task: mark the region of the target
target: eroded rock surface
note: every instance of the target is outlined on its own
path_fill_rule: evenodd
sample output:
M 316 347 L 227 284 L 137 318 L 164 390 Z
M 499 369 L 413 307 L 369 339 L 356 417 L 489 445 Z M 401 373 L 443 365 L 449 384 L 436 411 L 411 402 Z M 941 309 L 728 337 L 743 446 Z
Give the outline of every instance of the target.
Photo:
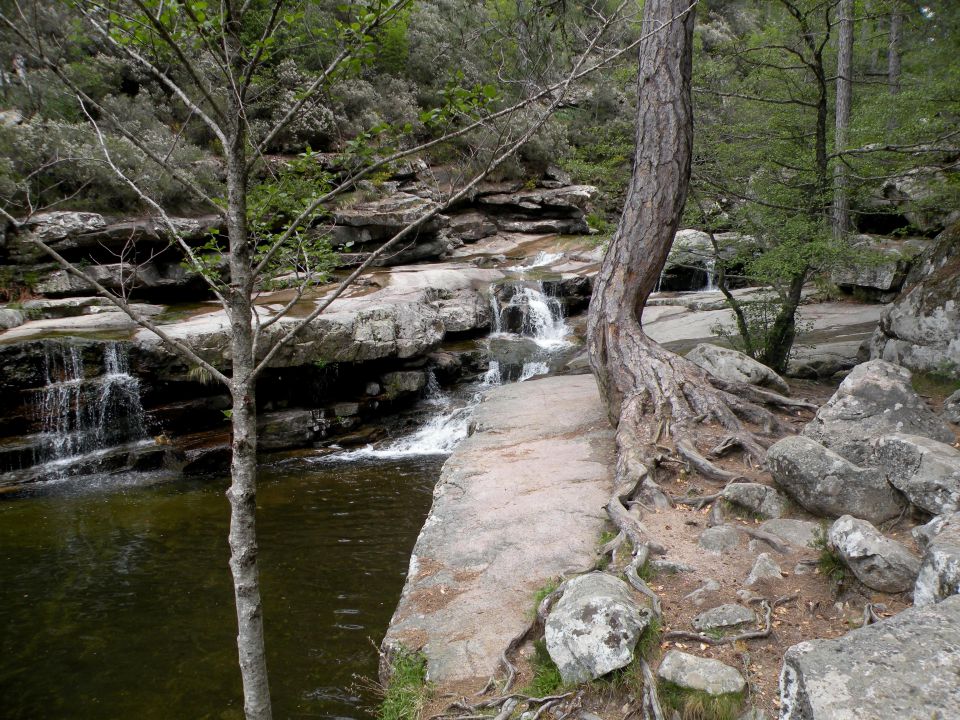
M 785 381 L 772 370 L 750 357 L 738 351 L 703 342 L 692 349 L 685 357 L 715 376 L 721 379 L 769 388 L 783 394 L 789 394 L 789 387 Z
M 701 691 L 714 696 L 743 692 L 747 685 L 739 671 L 717 660 L 696 656 L 671 649 L 664 657 L 657 671 L 658 678 L 683 688 Z
M 946 598 L 960 593 L 960 513 L 955 513 L 949 516 L 944 516 L 935 525 L 927 542 L 919 573 L 914 588 L 914 602 L 916 606 L 923 606 L 939 602 Z
M 950 445 L 920 436 L 901 434 L 892 434 L 876 438 L 873 443 L 873 455 L 871 463 L 885 473 L 890 483 L 899 490 L 916 506 L 932 514 L 952 513 L 960 507 L 960 451 Z

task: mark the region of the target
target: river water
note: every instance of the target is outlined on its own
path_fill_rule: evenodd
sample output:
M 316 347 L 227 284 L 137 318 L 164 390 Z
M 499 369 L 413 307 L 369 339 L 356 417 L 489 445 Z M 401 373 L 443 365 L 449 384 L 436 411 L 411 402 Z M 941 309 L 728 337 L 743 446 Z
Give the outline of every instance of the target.
M 0 718 L 103 719 L 115 718 L 232 720 L 243 716 L 236 652 L 232 588 L 228 566 L 226 477 L 207 481 L 124 485 L 116 480 L 94 488 L 69 482 L 44 494 L 0 500 Z M 367 718 L 377 698 L 354 677 L 376 678 L 375 645 L 381 640 L 402 588 L 410 553 L 429 506 L 443 456 L 409 457 L 315 463 L 308 456 L 261 469 L 258 499 L 258 523 L 268 662 L 276 718 Z

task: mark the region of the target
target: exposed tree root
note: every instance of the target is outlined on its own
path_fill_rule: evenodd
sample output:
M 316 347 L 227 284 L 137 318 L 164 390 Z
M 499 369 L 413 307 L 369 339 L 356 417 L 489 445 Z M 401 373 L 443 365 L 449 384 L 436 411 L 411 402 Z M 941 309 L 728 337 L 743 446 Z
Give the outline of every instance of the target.
M 749 602 L 760 603 L 764 613 L 764 627 L 759 630 L 748 631 L 720 638 L 716 638 L 705 634 L 678 630 L 670 631 L 664 634 L 664 639 L 685 639 L 713 646 L 725 645 L 750 640 L 769 638 L 772 630 L 772 619 L 773 609 L 780 605 L 796 600 L 800 593 L 794 593 L 783 596 L 772 601 L 760 598 L 755 598 Z

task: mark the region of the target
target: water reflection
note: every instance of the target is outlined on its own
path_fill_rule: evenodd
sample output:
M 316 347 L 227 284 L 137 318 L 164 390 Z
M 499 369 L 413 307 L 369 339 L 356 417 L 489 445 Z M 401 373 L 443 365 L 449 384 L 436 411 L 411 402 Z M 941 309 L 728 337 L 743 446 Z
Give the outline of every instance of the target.
M 228 566 L 226 480 L 219 478 L 207 482 L 166 484 L 79 493 L 55 493 L 0 501 L 0 715 L 4 718 L 242 718 L 235 644 L 235 622 Z M 374 677 L 377 659 L 372 642 L 381 639 L 402 587 L 410 551 L 428 508 L 443 457 L 340 463 L 290 462 L 261 471 L 258 514 L 268 659 L 277 718 L 370 717 L 365 709 L 375 701 L 353 676 Z

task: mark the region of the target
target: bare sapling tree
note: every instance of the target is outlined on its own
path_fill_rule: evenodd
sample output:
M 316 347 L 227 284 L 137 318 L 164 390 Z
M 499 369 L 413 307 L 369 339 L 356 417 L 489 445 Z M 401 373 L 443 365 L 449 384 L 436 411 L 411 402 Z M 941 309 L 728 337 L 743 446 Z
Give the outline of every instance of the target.
M 225 197 L 217 198 L 168 160 L 170 154 L 145 142 L 122 117 L 81 89 L 59 65 L 56 52 L 36 29 L 37 3 L 14 0 L 12 12 L 0 12 L 0 21 L 21 43 L 30 62 L 51 72 L 75 98 L 99 142 L 102 160 L 161 221 L 190 269 L 200 274 L 223 308 L 229 330 L 228 357 L 205 354 L 138 311 L 129 300 L 129 286 L 116 292 L 35 236 L 33 242 L 71 274 L 102 295 L 142 327 L 156 334 L 170 350 L 230 389 L 232 442 L 229 545 L 238 625 L 237 642 L 247 720 L 268 720 L 272 713 L 266 662 L 256 528 L 257 419 L 256 382 L 265 369 L 372 264 L 414 237 L 418 228 L 468 195 L 488 175 L 528 143 L 566 99 L 573 83 L 629 53 L 639 39 L 615 50 L 603 45 L 610 30 L 623 21 L 626 0 L 611 14 L 594 9 L 580 50 L 554 81 L 508 104 L 491 102 L 467 109 L 447 109 L 455 121 L 440 135 L 370 160 L 334 183 L 317 189 L 281 227 L 252 207 L 251 190 L 271 142 L 303 112 L 320 101 L 321 93 L 375 41 L 376 32 L 393 21 L 412 0 L 386 0 L 358 7 L 356 17 L 335 27 L 332 60 L 296 91 L 293 106 L 268 128 L 256 130 L 252 120 L 261 91 L 261 73 L 285 36 L 290 41 L 290 27 L 303 21 L 304 0 L 277 0 L 255 3 L 226 0 L 215 5 L 199 0 L 76 0 L 75 9 L 97 42 L 159 83 L 189 122 L 201 123 L 216 140 L 225 172 Z M 498 139 L 475 174 L 451 189 L 441 201 L 390 238 L 323 296 L 308 294 L 329 276 L 330 250 L 315 226 L 325 220 L 330 201 L 354 187 L 359 180 L 402 159 L 478 130 Z M 114 160 L 105 131 L 118 135 L 220 218 L 227 232 L 204 249 L 190 243 L 165 208 Z M 260 304 L 257 300 L 278 276 L 292 283 L 293 292 L 283 306 Z M 303 300 L 314 302 L 313 310 L 301 316 L 291 311 Z M 226 271 L 217 270 L 219 257 L 226 259 Z
M 835 152 L 840 153 L 846 148 L 849 128 L 852 99 L 852 76 L 854 24 L 852 0 L 841 0 L 839 7 L 839 19 L 835 117 Z M 850 229 L 850 211 L 849 182 L 844 157 L 839 157 L 834 166 L 834 192 L 832 212 L 832 225 L 834 236 L 837 240 L 844 240 Z
M 620 531 L 619 541 L 630 540 L 634 554 L 633 567 L 641 566 L 656 544 L 648 537 L 641 521 L 628 507 L 638 503 L 666 507 L 672 501 L 656 482 L 657 463 L 664 451 L 677 456 L 706 478 L 728 481 L 737 475 L 714 464 L 694 442 L 705 426 L 718 426 L 724 437 L 723 448 L 737 447 L 762 462 L 770 434 L 786 431 L 786 424 L 764 406 L 811 407 L 806 403 L 750 386 L 719 379 L 653 341 L 642 329 L 642 312 L 667 259 L 686 199 L 690 168 L 693 133 L 690 89 L 694 8 L 687 0 L 648 0 L 644 8 L 643 28 L 663 27 L 663 32 L 645 36 L 639 50 L 637 150 L 622 218 L 602 262 L 591 300 L 587 332 L 590 361 L 616 433 L 615 491 L 606 511 Z

